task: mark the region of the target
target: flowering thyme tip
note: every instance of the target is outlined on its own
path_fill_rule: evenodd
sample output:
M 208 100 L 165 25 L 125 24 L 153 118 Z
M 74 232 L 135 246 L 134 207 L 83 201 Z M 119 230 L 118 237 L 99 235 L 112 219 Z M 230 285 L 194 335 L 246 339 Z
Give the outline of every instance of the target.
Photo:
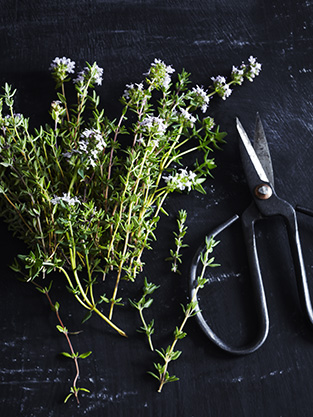
M 231 76 L 233 80 L 236 84 L 241 85 L 244 80 L 244 68 L 238 68 L 235 66 L 233 66 L 232 69 Z
M 102 78 L 104 70 L 95 63 L 93 65 L 89 67 L 89 66 L 84 67 L 84 69 L 78 73 L 77 78 L 73 80 L 74 84 L 79 84 L 83 86 L 89 82 L 89 83 L 93 84 L 102 85 L 103 78 Z
M 73 61 L 69 58 L 64 57 L 62 58 L 56 57 L 51 63 L 49 68 L 52 73 L 53 78 L 57 81 L 57 86 L 63 83 L 67 78 L 68 74 L 70 74 L 74 73 L 75 66 L 75 62 Z
M 194 123 L 196 122 L 196 118 L 190 113 L 186 110 L 182 108 L 180 108 L 180 111 L 182 116 L 184 120 L 190 122 L 191 127 L 193 127 Z
M 256 58 L 252 56 L 250 56 L 248 60 L 248 64 L 242 63 L 240 67 L 240 68 L 233 66 L 231 74 L 232 80 L 233 80 L 235 84 L 241 85 L 244 79 L 245 78 L 252 82 L 256 76 L 258 76 L 261 70 L 262 64 L 258 63 Z
M 63 71 L 67 73 L 74 73 L 75 66 L 75 62 L 70 59 L 71 58 L 61 57 L 63 58 L 56 57 L 52 62 L 50 65 L 49 69 L 52 71 Z
M 99 153 L 105 149 L 107 145 L 103 137 L 101 132 L 97 129 L 85 129 L 82 133 L 79 140 L 79 144 L 78 153 L 87 157 L 87 165 L 92 165 L 90 166 L 95 167 L 99 156 Z
M 232 92 L 231 87 L 230 89 L 229 84 L 227 84 L 226 78 L 223 76 L 218 75 L 217 77 L 211 77 L 212 82 L 213 80 L 213 85 L 216 93 L 224 100 L 230 96 Z
M 139 123 L 139 124 L 145 128 L 143 129 L 149 132 L 158 135 L 162 135 L 165 133 L 167 126 L 165 120 L 158 116 L 157 117 L 149 115 L 144 119 Z
M 178 172 L 173 175 L 164 176 L 162 177 L 166 183 L 168 188 L 171 192 L 177 190 L 183 191 L 187 188 L 189 192 L 192 188 L 192 187 L 197 185 L 196 176 L 196 175 L 193 171 L 189 170 L 189 172 L 186 168 L 182 169 L 182 167 Z
M 250 56 L 248 60 L 249 62 L 249 69 L 246 76 L 247 76 L 248 80 L 252 82 L 255 77 L 258 76 L 261 70 L 262 65 L 256 61 L 256 58 L 252 56 Z
M 60 203 L 61 201 L 66 203 L 70 206 L 76 205 L 77 204 L 81 204 L 81 203 L 77 197 L 70 197 L 69 193 L 63 193 L 63 196 L 55 196 L 51 199 L 51 203 L 54 205 L 56 205 Z
M 193 87 L 191 91 L 190 97 L 191 99 L 198 108 L 199 106 L 204 114 L 207 110 L 210 99 L 207 92 L 202 86 L 196 85 L 196 87 Z
M 169 87 L 171 82 L 171 74 L 175 72 L 175 69 L 170 65 L 166 65 L 162 60 L 155 58 L 153 63 L 151 63 L 151 66 L 148 72 L 143 75 L 147 75 L 150 80 L 154 85 L 155 83 L 156 88 L 160 87 L 165 89 L 166 91 Z
M 137 83 L 133 84 L 134 83 L 129 84 L 126 84 L 125 89 L 123 94 L 123 98 L 124 98 L 127 100 L 134 98 L 135 99 L 142 93 L 144 89 L 144 85 L 142 81 L 141 83 Z

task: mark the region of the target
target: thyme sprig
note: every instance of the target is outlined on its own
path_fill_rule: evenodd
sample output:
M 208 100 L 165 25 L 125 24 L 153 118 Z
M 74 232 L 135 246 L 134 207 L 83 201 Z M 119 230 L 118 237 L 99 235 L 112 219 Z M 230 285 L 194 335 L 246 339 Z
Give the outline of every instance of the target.
M 180 357 L 182 351 L 176 350 L 175 349 L 177 342 L 187 336 L 187 334 L 184 329 L 188 319 L 196 315 L 199 309 L 198 308 L 197 295 L 200 289 L 202 289 L 209 280 L 205 278 L 205 274 L 207 267 L 217 267 L 219 264 L 214 263 L 214 257 L 210 257 L 210 255 L 213 251 L 214 247 L 219 243 L 214 240 L 213 237 L 205 239 L 205 247 L 200 256 L 200 259 L 202 266 L 200 274 L 197 279 L 197 283 L 195 287 L 192 299 L 186 306 L 182 305 L 184 316 L 180 326 L 175 328 L 173 335 L 174 335 L 174 339 L 171 345 L 156 351 L 163 361 L 163 363 L 154 363 L 154 366 L 158 373 L 150 372 L 147 372 L 159 381 L 158 393 L 162 391 L 164 385 L 169 382 L 179 381 L 179 378 L 174 375 L 170 375 L 168 369 L 169 364 Z
M 90 392 L 87 388 L 77 387 L 77 382 L 79 378 L 80 374 L 80 370 L 79 366 L 78 359 L 83 359 L 88 357 L 92 352 L 88 352 L 81 354 L 75 353 L 70 337 L 70 334 L 68 330 L 65 326 L 60 316 L 59 310 L 60 306 L 58 302 L 53 303 L 49 293 L 51 289 L 52 285 L 52 280 L 47 287 L 42 287 L 37 283 L 33 281 L 33 283 L 36 287 L 37 290 L 46 296 L 50 305 L 51 309 L 55 312 L 57 319 L 59 323 L 56 327 L 65 337 L 67 341 L 70 351 L 70 353 L 66 352 L 61 352 L 61 355 L 73 359 L 75 366 L 76 373 L 71 387 L 70 392 L 65 399 L 64 402 L 67 402 L 70 397 L 74 395 L 78 404 L 79 404 L 79 392 L 81 391 Z
M 176 247 L 174 252 L 174 249 L 170 249 L 170 257 L 165 259 L 172 262 L 171 271 L 175 273 L 181 274 L 178 268 L 178 264 L 182 264 L 182 256 L 181 249 L 189 246 L 183 242 L 183 240 L 188 228 L 185 224 L 187 218 L 187 214 L 186 210 L 179 210 L 178 215 L 177 222 L 178 228 L 178 232 L 175 231 L 173 232 L 175 239 L 174 239 Z
M 144 281 L 143 294 L 139 301 L 132 300 L 128 299 L 131 305 L 138 310 L 142 325 L 138 331 L 146 334 L 150 348 L 153 352 L 154 349 L 152 341 L 152 335 L 154 332 L 154 318 L 147 325 L 143 314 L 143 310 L 149 308 L 153 302 L 153 298 L 147 298 L 147 296 L 152 294 L 155 290 L 160 287 L 152 283 L 148 283 L 147 278 L 145 278 Z

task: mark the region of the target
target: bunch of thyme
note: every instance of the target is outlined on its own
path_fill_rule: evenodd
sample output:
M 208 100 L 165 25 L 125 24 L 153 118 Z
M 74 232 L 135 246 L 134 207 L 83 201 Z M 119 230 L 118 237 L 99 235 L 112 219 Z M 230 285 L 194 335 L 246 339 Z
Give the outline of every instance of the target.
M 28 117 L 16 112 L 14 101 L 16 91 L 5 83 L 0 99 L 0 214 L 12 232 L 26 243 L 30 252 L 18 255 L 12 268 L 22 274 L 26 282 L 38 282 L 54 271 L 61 273 L 65 279 L 69 291 L 87 311 L 86 319 L 95 313 L 121 335 L 127 336 L 112 320 L 114 305 L 122 303 L 117 292 L 122 278 L 132 282 L 143 269 L 142 252 L 149 249 L 167 196 L 174 191 L 193 190 L 204 192 L 202 185 L 215 163 L 211 155 L 213 148 L 218 148 L 225 135 L 206 113 L 211 98 L 215 93 L 224 99 L 230 95 L 232 85 L 240 85 L 245 78 L 252 81 L 262 68 L 253 57 L 239 68 L 233 67 L 230 82 L 220 76 L 211 79 L 213 83 L 209 90 L 199 86 L 190 87 L 190 74 L 183 70 L 173 82 L 174 69 L 156 58 L 141 82 L 127 85 L 121 100 L 122 105 L 121 114 L 117 119 L 110 120 L 105 115 L 94 87 L 102 85 L 103 69 L 96 64 L 88 64 L 74 76 L 76 63 L 67 57 L 53 59 L 50 68 L 57 87 L 57 96 L 50 109 L 52 123 L 30 130 Z M 108 275 L 114 279 L 113 292 L 109 297 L 103 292 L 104 278 Z M 185 167 L 183 157 L 192 153 L 196 155 L 194 166 Z M 77 94 L 73 104 L 67 101 L 68 89 Z M 107 312 L 100 305 L 102 301 L 108 304 Z M 95 292 L 95 283 L 101 283 Z

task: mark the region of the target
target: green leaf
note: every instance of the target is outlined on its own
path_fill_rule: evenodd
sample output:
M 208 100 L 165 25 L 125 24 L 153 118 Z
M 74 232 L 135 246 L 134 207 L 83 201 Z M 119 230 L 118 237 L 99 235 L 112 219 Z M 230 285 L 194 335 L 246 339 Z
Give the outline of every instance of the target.
M 68 331 L 66 327 L 62 327 L 61 325 L 57 325 L 56 328 L 62 333 L 68 333 Z
M 143 308 L 149 308 L 153 302 L 153 299 L 151 298 L 149 299 L 144 303 Z
M 65 404 L 68 400 L 73 394 L 74 393 L 69 393 L 65 399 L 64 402 Z
M 147 371 L 148 375 L 149 374 L 158 380 L 160 379 L 160 377 L 151 371 Z
M 92 351 L 88 351 L 90 352 L 86 352 L 79 355 L 78 358 L 83 359 L 84 359 L 91 355 L 92 353 Z
M 67 352 L 60 352 L 60 355 L 62 355 L 69 358 L 73 358 L 72 354 L 71 354 Z
M 92 314 L 92 311 L 88 311 L 90 312 L 87 312 L 81 323 L 84 323 L 91 318 Z
M 174 382 L 179 380 L 179 378 L 174 375 L 173 376 L 169 376 L 166 378 L 166 382 Z
M 177 360 L 180 356 L 182 353 L 182 351 L 174 351 L 176 352 L 172 352 L 171 356 L 171 360 Z
M 89 393 L 90 393 L 90 390 L 89 390 L 85 388 L 78 388 L 79 391 L 83 391 Z
M 158 353 L 158 355 L 164 359 L 165 361 L 165 353 L 157 349 L 154 350 Z

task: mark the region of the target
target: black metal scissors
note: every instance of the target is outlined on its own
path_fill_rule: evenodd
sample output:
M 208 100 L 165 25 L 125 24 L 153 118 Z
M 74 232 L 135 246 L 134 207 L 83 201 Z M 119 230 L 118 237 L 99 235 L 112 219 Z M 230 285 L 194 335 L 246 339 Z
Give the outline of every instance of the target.
M 295 209 L 287 202 L 276 195 L 274 188 L 274 178 L 272 164 L 268 146 L 260 116 L 257 115 L 254 144 L 253 145 L 237 117 L 236 122 L 240 138 L 239 145 L 243 167 L 247 182 L 253 198 L 252 202 L 241 216 L 244 239 L 248 258 L 251 282 L 253 287 L 257 317 L 259 324 L 258 332 L 254 340 L 245 346 L 239 347 L 232 346 L 224 342 L 212 329 L 205 320 L 199 307 L 196 316 L 201 327 L 210 340 L 222 349 L 233 354 L 247 354 L 256 351 L 266 340 L 269 330 L 269 317 L 256 244 L 255 224 L 258 220 L 274 216 L 282 216 L 286 223 L 289 241 L 294 267 L 301 306 L 313 326 L 313 312 L 298 230 L 297 215 Z M 197 269 L 204 246 L 200 246 L 192 261 L 190 283 L 191 297 L 196 297 L 195 288 L 197 284 Z M 236 215 L 209 233 L 213 238 L 234 223 L 240 217 Z M 297 206 L 297 211 L 312 215 L 310 210 Z

